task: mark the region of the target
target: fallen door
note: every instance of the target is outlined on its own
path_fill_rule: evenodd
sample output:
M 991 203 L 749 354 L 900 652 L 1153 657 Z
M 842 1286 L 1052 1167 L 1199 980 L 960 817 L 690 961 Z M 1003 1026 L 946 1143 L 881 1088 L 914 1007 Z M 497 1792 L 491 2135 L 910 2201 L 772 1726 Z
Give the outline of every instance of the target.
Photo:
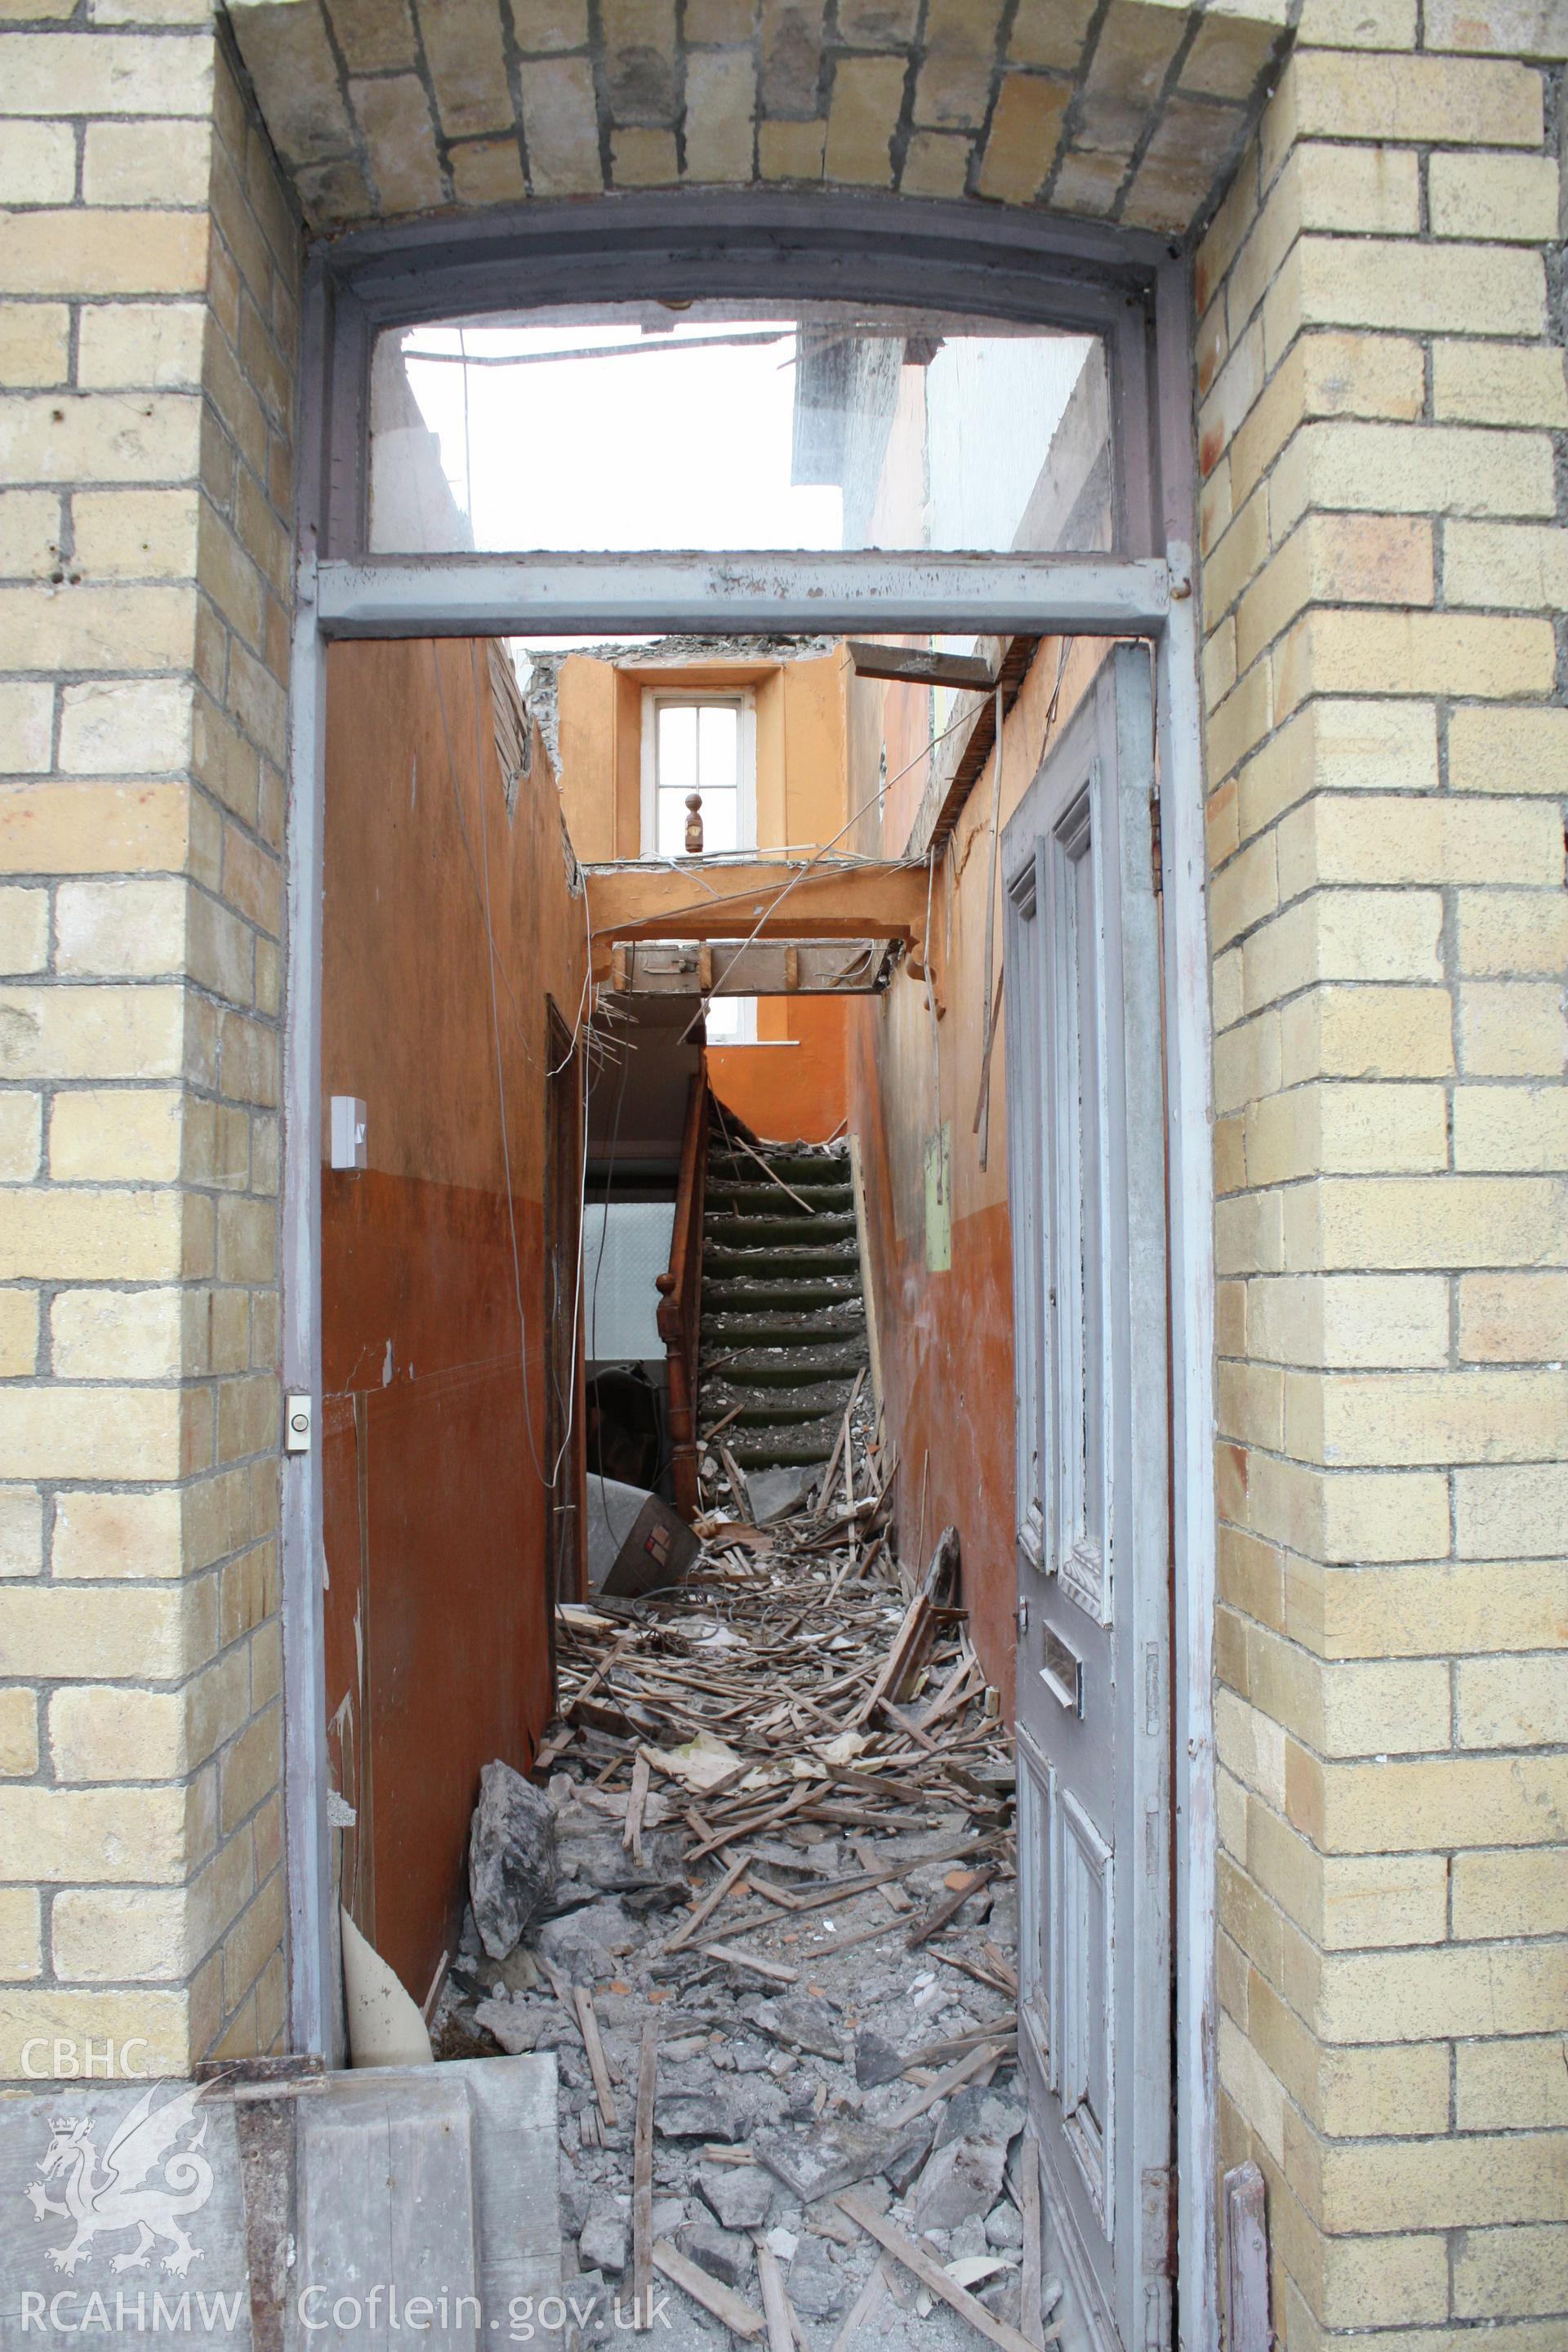
M 1017 1725 L 1021 2037 L 1061 2256 L 1091 2341 L 1126 2352 L 1154 2352 L 1170 2342 L 1171 2020 L 1167 1320 L 1159 924 L 1152 849 L 1153 730 L 1148 651 L 1129 646 L 1113 652 L 1007 827 L 1007 1065 L 1017 1368 L 1018 1576 Z

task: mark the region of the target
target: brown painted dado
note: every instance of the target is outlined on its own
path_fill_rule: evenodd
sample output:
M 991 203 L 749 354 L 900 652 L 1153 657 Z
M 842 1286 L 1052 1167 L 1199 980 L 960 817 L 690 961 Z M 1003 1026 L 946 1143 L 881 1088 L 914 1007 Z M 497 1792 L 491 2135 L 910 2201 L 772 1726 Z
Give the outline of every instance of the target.
M 358 1817 L 342 1849 L 344 1901 L 416 1998 L 431 1980 L 461 1913 L 467 1825 L 482 1765 L 497 1755 L 524 1769 L 551 1703 L 545 1601 L 548 1535 L 545 1236 L 548 1005 L 574 1024 L 582 989 L 585 936 L 547 758 L 540 742 L 511 809 L 495 744 L 489 648 L 481 643 L 421 641 L 338 646 L 329 661 L 321 1089 L 365 1102 L 369 1167 L 322 1174 L 323 1453 L 329 1745 L 334 1781 Z

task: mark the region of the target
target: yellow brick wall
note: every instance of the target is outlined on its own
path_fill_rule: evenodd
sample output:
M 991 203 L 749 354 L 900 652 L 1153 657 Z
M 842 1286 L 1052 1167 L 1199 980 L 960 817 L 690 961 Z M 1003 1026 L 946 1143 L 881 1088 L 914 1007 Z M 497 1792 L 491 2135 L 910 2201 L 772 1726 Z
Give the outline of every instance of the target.
M 37 2071 L 82 2065 L 85 2043 L 145 2037 L 131 2064 L 179 2071 L 209 2050 L 268 2047 L 283 2024 L 277 1451 L 279 932 L 299 233 L 269 152 L 198 0 L 6 0 L 0 20 L 0 2077 Z
M 1557 2352 L 1568 2326 L 1568 1126 L 1563 1076 L 1565 478 L 1557 148 L 1568 26 L 1561 0 L 1303 0 L 1297 50 L 1200 253 L 1197 277 L 1220 1294 L 1220 2068 L 1224 2161 L 1254 2154 L 1270 2179 L 1278 2325 L 1292 2352 L 1364 2330 L 1394 2352 L 1443 2352 L 1487 2321 L 1498 2352 Z M 295 236 L 268 154 L 193 0 L 4 0 L 0 26 L 0 2072 L 29 2035 L 152 2033 L 160 2063 L 273 2041 L 281 2022 L 276 1518 L 275 1077 Z M 1059 119 L 999 89 L 989 131 L 946 134 L 964 170 L 933 166 L 935 132 L 900 133 L 884 58 L 840 62 L 825 119 L 764 106 L 755 152 L 720 167 L 687 122 L 686 169 L 711 178 L 837 173 L 949 193 L 1065 195 Z M 571 18 L 555 89 L 541 63 L 522 86 L 532 189 L 601 184 L 586 19 Z M 397 57 L 365 58 L 352 104 L 387 209 L 432 200 L 430 112 L 400 133 Z M 521 152 L 469 122 L 442 152 L 459 203 L 519 195 Z M 676 176 L 674 131 L 616 118 L 609 57 L 611 176 L 642 184 Z M 331 162 L 309 191 L 326 215 L 363 211 L 349 163 Z M 701 45 L 752 12 L 689 0 L 688 37 Z M 1033 55 L 1051 10 L 1031 0 L 1006 37 Z M 593 172 L 550 166 L 580 133 Z
M 1270 2182 L 1277 2325 L 1292 2352 L 1364 2329 L 1394 2352 L 1471 2344 L 1477 2321 L 1509 2352 L 1545 2352 L 1568 2341 L 1568 1089 L 1564 1089 L 1568 745 L 1563 608 L 1568 597 L 1557 138 L 1568 11 L 1550 0 L 1306 0 L 1298 48 L 1198 257 L 1200 427 L 1220 1284 L 1219 1957 L 1223 2161 L 1256 2157 Z

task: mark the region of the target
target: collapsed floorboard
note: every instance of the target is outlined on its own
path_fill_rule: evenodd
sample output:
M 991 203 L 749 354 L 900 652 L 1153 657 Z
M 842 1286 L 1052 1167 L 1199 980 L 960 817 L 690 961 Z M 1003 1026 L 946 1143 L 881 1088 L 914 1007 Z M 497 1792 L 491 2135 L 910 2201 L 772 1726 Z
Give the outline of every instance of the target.
M 892 1464 L 874 1442 L 875 1414 L 851 1377 L 818 1500 L 767 1528 L 715 1514 L 698 1523 L 703 1549 L 684 1586 L 656 1600 L 565 1608 L 560 1630 L 560 1714 L 542 1748 L 564 1874 L 550 1916 L 499 1969 L 470 1946 L 460 1955 L 439 2029 L 444 2047 L 555 2048 L 562 2074 L 563 2218 L 581 2295 L 632 2298 L 637 2240 L 670 2304 L 672 2352 L 694 2352 L 789 2321 L 807 2352 L 828 2352 L 854 2313 L 856 2339 L 896 2352 L 952 2352 L 975 2343 L 981 2310 L 994 2341 L 1036 2340 L 1041 2315 L 1021 2309 L 1028 2201 L 1019 2166 L 1026 2112 L 1016 2068 L 1016 1927 L 1010 1748 L 952 1589 L 953 1545 L 918 1580 L 891 1549 Z M 947 2280 L 939 2292 L 834 2202 L 851 2189 Z M 566 1999 L 531 1983 L 537 1963 Z

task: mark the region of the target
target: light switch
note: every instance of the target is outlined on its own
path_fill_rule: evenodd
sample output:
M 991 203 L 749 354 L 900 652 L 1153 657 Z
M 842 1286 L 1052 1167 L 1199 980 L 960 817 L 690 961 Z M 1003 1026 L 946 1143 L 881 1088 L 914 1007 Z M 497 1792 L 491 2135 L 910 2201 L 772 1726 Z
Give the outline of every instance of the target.
M 334 1170 L 352 1171 L 363 1170 L 368 1166 L 366 1107 L 360 1098 L 332 1096 L 330 1108 L 330 1165 Z

